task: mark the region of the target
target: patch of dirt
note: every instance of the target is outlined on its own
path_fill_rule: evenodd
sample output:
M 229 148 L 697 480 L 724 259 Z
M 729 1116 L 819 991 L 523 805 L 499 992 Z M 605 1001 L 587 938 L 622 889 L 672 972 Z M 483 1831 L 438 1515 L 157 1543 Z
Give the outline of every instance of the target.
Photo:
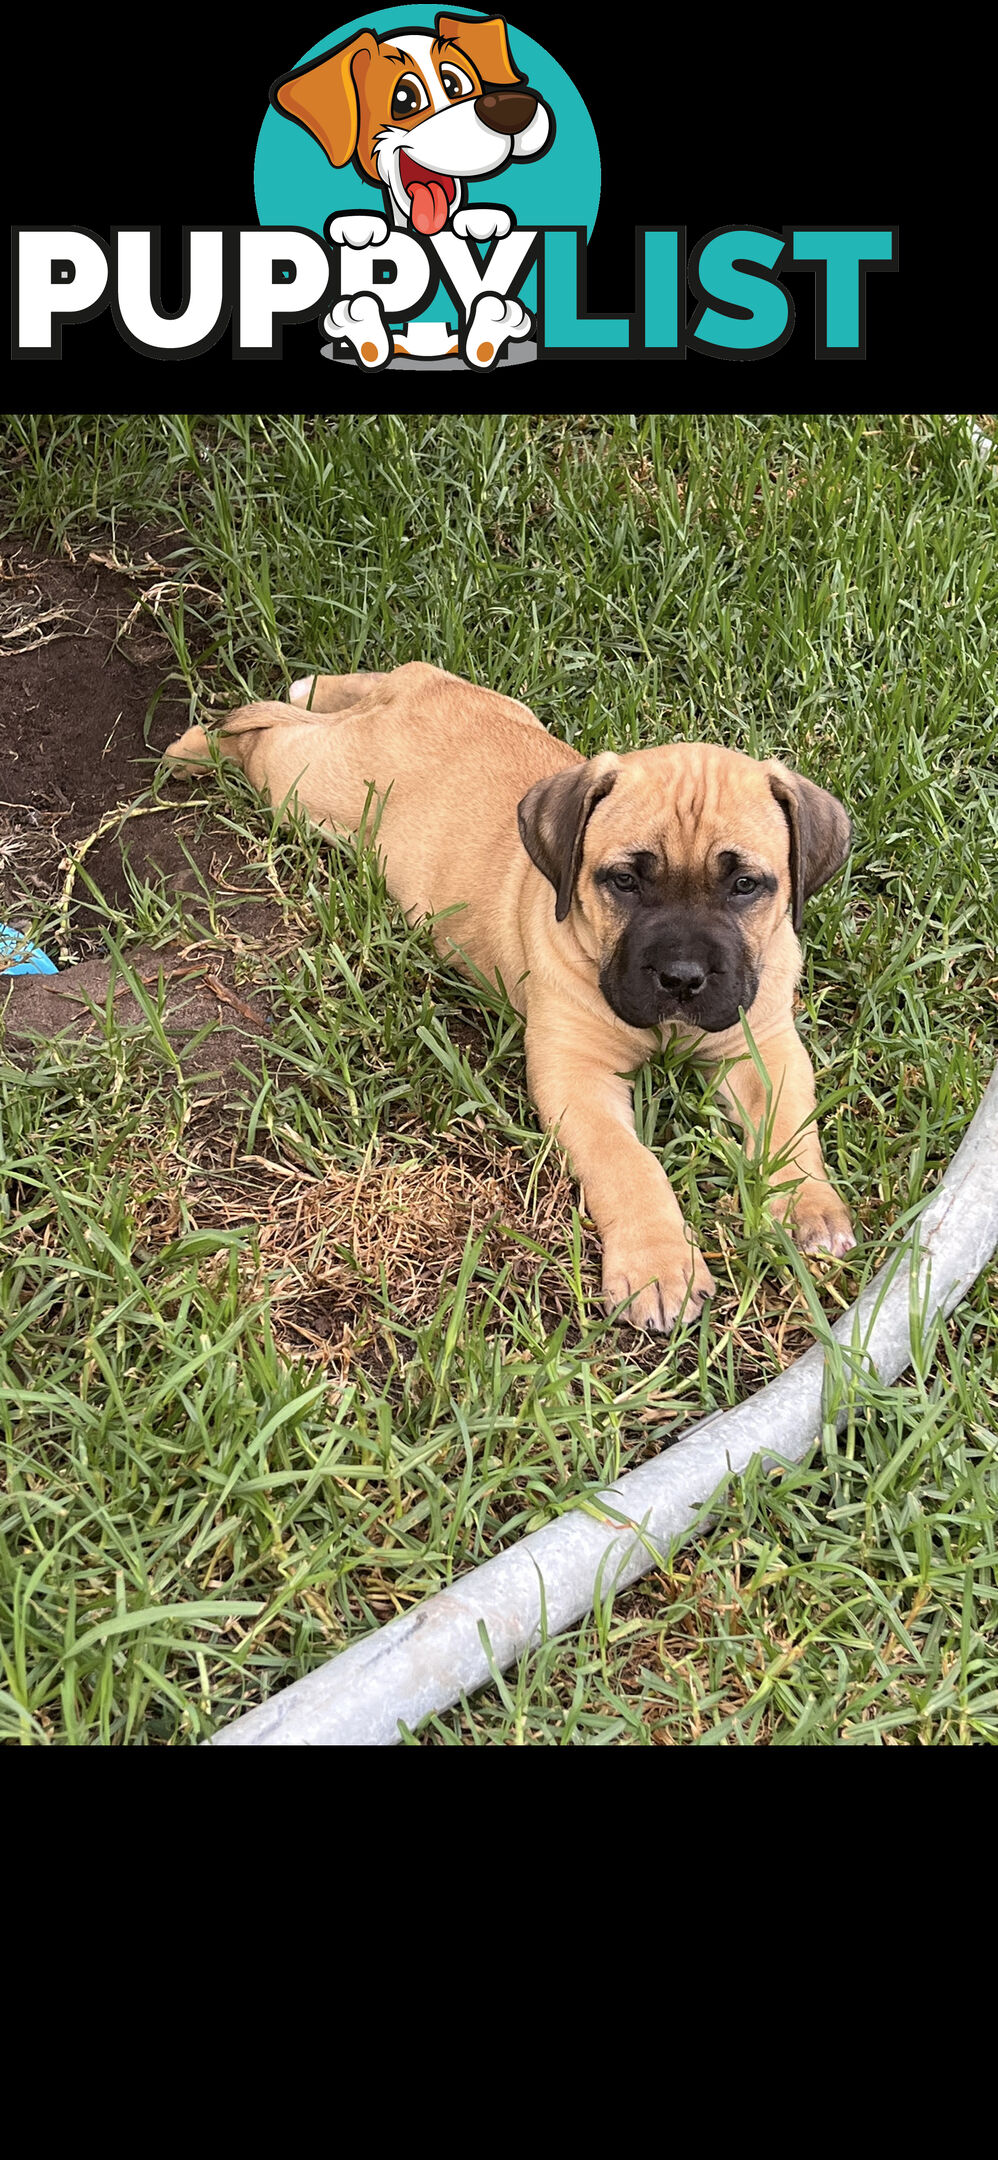
M 4 756 L 0 792 L 0 912 L 6 921 L 24 929 L 32 915 L 60 899 L 70 851 L 91 835 L 105 814 L 134 800 L 149 783 L 159 753 L 188 719 L 188 700 L 169 681 L 173 654 L 156 614 L 176 584 L 158 551 L 138 546 L 126 566 L 108 550 L 52 560 L 35 560 L 20 549 L 0 554 L 0 743 Z M 108 880 L 107 898 L 122 900 L 126 884 L 115 841 L 111 836 L 87 866 Z M 85 955 L 99 944 L 96 920 L 85 907 L 74 922 L 73 953 Z M 171 877 L 176 867 L 168 845 L 163 868 Z M 140 822 L 170 828 L 168 814 Z M 183 808 L 183 791 L 177 786 L 178 813 Z
M 163 748 L 190 723 L 188 697 L 170 680 L 173 652 L 156 616 L 178 584 L 152 542 L 123 564 L 105 549 L 75 559 L 35 560 L 20 552 L 0 554 L 0 745 L 4 756 L 0 794 L 0 914 L 21 929 L 34 910 L 61 899 L 71 855 L 86 846 L 73 880 L 73 953 L 83 957 L 100 948 L 101 913 L 88 889 L 91 880 L 112 909 L 125 908 L 130 894 L 124 859 L 140 882 L 193 896 L 203 920 L 221 890 L 224 917 L 230 908 L 244 936 L 262 937 L 280 916 L 271 896 L 257 894 L 229 829 L 219 819 L 191 814 L 189 780 L 168 783 L 163 804 L 152 814 L 116 818 L 149 784 Z
M 177 584 L 152 543 L 123 563 L 109 551 L 40 562 L 19 551 L 0 556 L 0 743 L 4 752 L 0 824 L 0 913 L 14 928 L 27 928 L 33 912 L 59 907 L 69 946 L 50 955 L 63 963 L 58 977 L 0 977 L 0 1009 L 7 1046 L 19 1054 L 32 1036 L 85 1035 L 95 1027 L 93 1008 L 105 1006 L 114 967 L 101 931 L 107 912 L 128 910 L 132 879 L 172 896 L 188 895 L 187 918 L 204 941 L 130 950 L 127 961 L 162 1007 L 164 1029 L 189 1079 L 231 1072 L 266 1035 L 270 1016 L 254 981 L 247 988 L 245 955 L 267 950 L 268 973 L 276 954 L 290 947 L 281 909 L 220 818 L 191 809 L 189 780 L 169 784 L 164 801 L 129 811 L 149 783 L 163 747 L 189 723 L 188 699 L 169 682 L 173 653 L 156 615 Z M 123 982 L 114 992 L 118 1020 L 154 1035 L 138 1000 Z
M 236 955 L 174 944 L 160 948 L 130 948 L 126 964 L 149 997 L 185 1078 L 193 1083 L 196 1097 L 222 1090 L 237 1067 L 260 1062 L 252 1057 L 255 1044 L 263 1040 L 272 1021 L 261 991 L 254 989 L 252 1000 L 235 984 Z M 155 1056 L 159 1036 L 126 976 L 115 980 L 115 960 L 96 956 L 56 975 L 11 977 L 3 983 L 1 1020 L 6 1054 L 28 1052 L 34 1039 L 91 1036 L 101 1028 L 110 994 L 119 1028 L 138 1030 Z
M 61 849 L 84 836 L 112 804 L 135 797 L 148 782 L 158 753 L 188 720 L 187 698 L 163 683 L 171 668 L 171 647 L 154 617 L 170 572 L 150 556 L 127 575 L 108 567 L 113 558 L 92 553 L 87 559 L 33 561 L 22 553 L 0 555 L 0 738 L 5 756 L 0 839 L 55 833 Z M 145 740 L 146 714 L 161 691 L 148 736 Z
M 74 921 L 79 928 L 100 924 L 101 910 L 90 890 L 93 885 L 111 909 L 128 909 L 131 889 L 130 879 L 187 898 L 187 914 L 207 926 L 212 913 L 238 940 L 253 941 L 271 938 L 282 923 L 281 912 L 270 889 L 260 885 L 260 869 L 247 864 L 230 829 L 206 813 L 191 812 L 182 799 L 166 811 L 134 817 L 107 831 L 80 855 L 73 885 Z M 189 783 L 179 782 L 178 795 L 189 796 Z

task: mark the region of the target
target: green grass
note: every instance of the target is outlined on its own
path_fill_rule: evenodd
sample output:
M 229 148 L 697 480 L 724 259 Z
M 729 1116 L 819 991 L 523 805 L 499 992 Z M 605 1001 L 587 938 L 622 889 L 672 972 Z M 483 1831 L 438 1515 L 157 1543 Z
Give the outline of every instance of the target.
M 526 1102 L 519 1026 L 499 997 L 480 1001 L 397 916 L 370 856 L 276 827 L 236 775 L 200 787 L 277 897 L 289 932 L 285 959 L 249 956 L 245 976 L 280 990 L 274 1055 L 221 1135 L 183 1083 L 147 991 L 147 1025 L 129 1032 L 110 1009 L 88 1043 L 41 1050 L 30 1074 L 0 1067 L 0 1401 L 6 1464 L 0 1515 L 0 1736 L 22 1743 L 189 1743 L 615 1475 L 693 1418 L 763 1385 L 808 1340 L 810 1298 L 709 1086 L 669 1058 L 642 1078 L 637 1105 L 721 1286 L 711 1314 L 664 1346 L 605 1323 L 594 1295 L 596 1249 Z M 845 1305 L 890 1251 L 893 1226 L 931 1189 L 976 1108 L 998 1038 L 995 876 L 998 823 L 998 491 L 962 425 L 935 418 L 8 418 L 0 438 L 0 525 L 44 551 L 152 533 L 177 585 L 162 619 L 194 715 L 281 690 L 310 664 L 333 672 L 427 658 L 519 697 L 582 751 L 700 735 L 797 765 L 846 801 L 857 831 L 847 872 L 808 909 L 800 1025 L 816 1063 L 826 1156 L 863 1232 L 857 1253 L 816 1279 L 827 1312 Z M 992 1272 L 895 1387 L 861 1389 L 844 1435 L 781 1477 L 750 1472 L 697 1545 L 416 1738 L 425 1744 L 957 1744 L 998 1739 L 995 1540 L 998 1309 Z M 140 887 L 106 925 L 122 952 L 183 920 L 171 895 Z M 357 1312 L 343 1336 L 300 1331 L 352 1268 Z M 416 1226 L 403 1273 L 382 1238 L 396 1195 Z M 342 1192 L 364 1192 L 368 1259 L 344 1241 Z M 35 915 L 41 939 L 58 932 L 57 895 Z

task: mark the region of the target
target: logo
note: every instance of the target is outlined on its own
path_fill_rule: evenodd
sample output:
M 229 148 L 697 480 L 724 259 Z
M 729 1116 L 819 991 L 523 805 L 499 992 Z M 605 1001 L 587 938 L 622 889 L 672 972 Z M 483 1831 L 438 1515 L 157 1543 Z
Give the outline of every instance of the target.
M 415 6 L 382 7 L 335 28 L 272 80 L 252 168 L 257 226 L 183 225 L 182 304 L 168 313 L 162 302 L 160 230 L 124 223 L 106 240 L 86 226 L 14 228 L 13 357 L 60 359 L 64 324 L 84 325 L 109 307 L 124 344 L 153 358 L 195 359 L 229 333 L 234 357 L 280 358 L 285 324 L 315 322 L 316 360 L 373 374 L 389 370 L 490 372 L 551 357 L 679 359 L 691 351 L 717 359 L 764 359 L 807 330 L 785 276 L 811 283 L 815 358 L 865 358 L 867 273 L 898 268 L 898 229 L 892 225 L 724 225 L 688 243 L 684 224 L 650 223 L 612 233 L 635 308 L 619 314 L 587 312 L 587 248 L 600 207 L 602 165 L 594 122 L 573 80 L 551 53 L 505 17 L 438 13 Z M 610 94 L 638 101 L 637 79 Z
M 591 117 L 571 79 L 543 47 L 504 20 L 425 13 L 402 6 L 379 11 L 376 29 L 364 17 L 318 47 L 273 84 L 256 155 L 254 192 L 262 224 L 293 222 L 323 232 L 333 259 L 337 296 L 325 317 L 326 355 L 374 370 L 394 365 L 470 368 L 479 372 L 536 358 L 536 263 L 544 227 L 594 223 L 600 194 L 600 155 Z

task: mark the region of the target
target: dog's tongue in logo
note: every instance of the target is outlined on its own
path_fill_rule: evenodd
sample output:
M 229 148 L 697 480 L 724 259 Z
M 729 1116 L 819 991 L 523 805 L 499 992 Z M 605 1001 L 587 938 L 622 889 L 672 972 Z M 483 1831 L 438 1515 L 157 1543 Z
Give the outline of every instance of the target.
M 441 231 L 445 225 L 449 209 L 456 192 L 454 180 L 442 174 L 429 171 L 403 150 L 399 159 L 399 173 L 402 185 L 410 199 L 412 210 L 412 222 L 417 231 L 425 235 L 432 235 Z

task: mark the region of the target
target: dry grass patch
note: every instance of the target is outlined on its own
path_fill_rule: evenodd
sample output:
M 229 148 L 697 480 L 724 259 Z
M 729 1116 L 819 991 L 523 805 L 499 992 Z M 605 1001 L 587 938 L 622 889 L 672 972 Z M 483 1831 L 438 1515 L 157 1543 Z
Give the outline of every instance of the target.
M 275 1341 L 291 1353 L 310 1355 L 345 1380 L 359 1355 L 378 1364 L 394 1356 L 392 1322 L 417 1327 L 431 1322 L 447 1289 L 456 1282 L 470 1240 L 481 1240 L 479 1265 L 469 1291 L 470 1310 L 490 1296 L 489 1285 L 501 1272 L 505 1286 L 525 1288 L 545 1269 L 544 1303 L 553 1323 L 570 1303 L 563 1272 L 547 1256 L 570 1247 L 573 1192 L 566 1172 L 553 1158 L 532 1166 L 517 1149 L 496 1148 L 474 1136 L 452 1135 L 445 1154 L 434 1136 L 415 1128 L 369 1147 L 359 1168 L 332 1163 L 321 1176 L 310 1175 L 298 1165 L 251 1153 L 227 1164 L 213 1160 L 218 1137 L 209 1132 L 187 1178 L 184 1199 L 194 1229 L 253 1227 L 255 1252 L 247 1288 L 269 1299 Z M 586 1287 L 595 1296 L 598 1282 L 598 1243 L 593 1233 L 586 1240 Z

